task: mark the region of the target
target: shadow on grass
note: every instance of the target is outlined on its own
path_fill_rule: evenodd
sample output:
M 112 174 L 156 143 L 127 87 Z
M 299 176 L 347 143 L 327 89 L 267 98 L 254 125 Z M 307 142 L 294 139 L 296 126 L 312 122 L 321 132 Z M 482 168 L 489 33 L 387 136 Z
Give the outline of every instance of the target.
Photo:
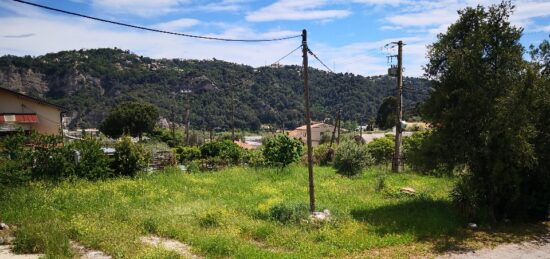
M 433 244 L 433 252 L 440 254 L 448 252 L 468 252 L 483 246 L 494 245 L 501 243 L 514 243 L 529 240 L 550 239 L 550 222 L 533 224 L 512 224 L 489 227 L 482 226 L 476 230 L 467 229 L 467 221 L 457 213 L 449 201 L 439 200 L 433 200 L 429 198 L 411 198 L 398 201 L 393 204 L 372 208 L 359 207 L 351 210 L 351 216 L 355 219 L 373 226 L 376 233 L 380 235 L 397 234 L 409 234 L 414 236 L 416 240 Z
M 427 198 L 410 198 L 398 200 L 401 201 L 394 204 L 373 208 L 356 208 L 351 211 L 351 216 L 355 219 L 369 224 L 374 226 L 375 230 L 379 235 L 394 234 L 412 234 L 418 239 L 446 234 L 452 234 L 458 230 L 463 225 L 465 221 L 455 213 L 450 202 L 441 200 L 434 200 Z

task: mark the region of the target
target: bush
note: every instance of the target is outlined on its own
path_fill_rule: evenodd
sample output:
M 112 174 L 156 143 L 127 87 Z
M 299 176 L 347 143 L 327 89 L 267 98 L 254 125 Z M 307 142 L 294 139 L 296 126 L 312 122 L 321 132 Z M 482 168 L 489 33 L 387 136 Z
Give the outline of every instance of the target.
M 258 150 L 245 150 L 243 158 L 244 163 L 249 166 L 252 167 L 261 167 L 266 166 L 267 163 L 263 155 L 262 151 Z
M 23 183 L 28 181 L 32 178 L 29 170 L 27 167 L 27 163 L 20 160 L 4 159 L 0 158 L 0 185 L 15 185 Z
M 392 159 L 394 153 L 395 147 L 395 143 L 394 136 L 389 134 L 382 138 L 378 138 L 373 140 L 369 143 L 367 145 L 369 151 L 372 156 L 377 164 L 385 164 L 389 163 Z
M 430 131 L 422 131 L 416 132 L 413 135 L 403 138 L 403 158 L 406 163 L 412 167 L 412 169 L 418 172 L 443 173 L 450 174 L 452 170 L 445 162 L 445 152 L 442 144 L 443 142 L 434 134 Z
M 346 141 L 340 144 L 336 150 L 333 166 L 337 171 L 340 174 L 347 176 L 352 176 L 361 173 L 364 168 L 369 165 L 373 164 L 374 161 L 367 148 L 365 145 L 358 144 L 353 141 Z
M 115 145 L 115 152 L 114 157 L 112 163 L 112 167 L 116 175 L 125 176 L 135 176 L 137 172 L 146 168 L 150 159 L 150 156 L 140 144 L 133 144 L 129 136 L 123 136 Z
M 29 150 L 32 163 L 31 167 L 31 171 L 34 178 L 44 179 L 48 178 L 53 179 L 59 179 L 75 174 L 75 154 L 73 150 L 63 145 L 61 137 L 57 136 L 43 135 L 37 135 L 31 139 L 34 150 Z
M 188 162 L 189 162 L 193 160 L 200 159 L 201 157 L 201 151 L 199 147 L 189 146 L 181 146 L 177 148 L 176 149 L 177 160 L 182 164 Z
M 74 175 L 91 180 L 98 179 L 103 179 L 112 176 L 113 170 L 109 166 L 110 162 L 109 159 L 101 149 L 102 145 L 98 139 L 86 138 L 84 140 L 72 142 L 66 148 L 74 152 L 78 151 L 80 157 L 77 162 L 75 158 Z
M 332 148 L 327 144 L 321 144 L 313 149 L 314 162 L 319 165 L 324 166 L 330 165 L 333 161 L 334 155 L 334 149 Z
M 236 144 L 232 141 L 228 140 L 224 140 L 222 141 L 215 141 L 204 144 L 200 148 L 202 158 L 208 159 L 218 157 L 221 159 L 226 160 L 232 164 L 239 164 L 242 159 L 243 155 L 243 149 Z
M 276 221 L 283 223 L 288 223 L 292 222 L 297 223 L 301 220 L 306 220 L 309 215 L 309 207 L 305 204 L 293 204 L 289 205 L 283 203 L 272 206 L 269 210 L 268 213 L 268 219 Z
M 301 155 L 303 151 L 303 144 L 299 140 L 293 139 L 284 134 L 280 134 L 270 138 L 268 138 L 264 141 L 263 154 L 268 164 L 282 168 L 283 168 L 290 164 L 299 160 Z

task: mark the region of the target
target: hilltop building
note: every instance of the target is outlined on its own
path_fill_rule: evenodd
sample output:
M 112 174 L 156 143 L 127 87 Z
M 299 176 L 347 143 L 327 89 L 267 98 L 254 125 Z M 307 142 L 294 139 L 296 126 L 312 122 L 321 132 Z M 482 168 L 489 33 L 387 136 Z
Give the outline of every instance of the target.
M 0 87 L 0 135 L 16 131 L 20 129 L 26 132 L 34 131 L 43 134 L 50 134 L 48 135 L 60 134 L 62 126 L 62 115 L 65 110 L 63 107 L 14 91 Z

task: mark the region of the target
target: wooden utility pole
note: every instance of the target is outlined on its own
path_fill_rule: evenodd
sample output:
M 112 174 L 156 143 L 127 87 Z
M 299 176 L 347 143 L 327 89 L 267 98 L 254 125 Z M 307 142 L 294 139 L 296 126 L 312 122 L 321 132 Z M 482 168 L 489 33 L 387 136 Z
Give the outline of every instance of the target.
M 334 143 L 336 131 L 337 129 L 338 122 L 340 119 L 340 114 L 341 110 L 339 109 L 337 113 L 337 116 L 335 121 L 334 122 L 334 126 L 331 138 L 330 145 L 331 146 L 328 146 L 332 148 L 333 143 Z
M 232 141 L 235 141 L 235 106 L 234 101 L 235 103 L 234 92 L 234 86 L 235 85 L 231 84 L 231 94 L 230 92 L 231 98 L 231 133 Z
M 308 74 L 308 56 L 307 35 L 307 31 L 304 29 L 302 33 L 302 41 L 303 63 L 304 87 L 305 110 L 306 114 L 305 115 L 306 122 L 307 144 L 308 167 L 309 181 L 310 210 L 310 212 L 314 213 L 315 209 L 314 180 L 313 167 L 312 149 L 311 128 L 310 108 L 309 97 Z
M 188 89 L 185 89 L 187 90 L 183 91 L 186 97 L 185 109 L 185 125 L 186 123 L 185 130 L 185 142 L 188 147 L 190 143 L 189 135 L 190 119 L 190 105 L 189 94 L 192 92 Z
M 397 58 L 398 62 L 397 71 L 397 92 L 396 99 L 397 103 L 396 108 L 396 120 L 395 125 L 396 129 L 395 138 L 395 150 L 393 159 L 392 164 L 392 172 L 398 172 L 402 171 L 401 158 L 402 129 L 401 125 L 402 117 L 402 101 L 403 81 L 403 77 L 402 72 L 403 74 L 402 59 L 402 50 L 403 44 L 402 40 L 397 42 L 398 48 L 398 53 Z

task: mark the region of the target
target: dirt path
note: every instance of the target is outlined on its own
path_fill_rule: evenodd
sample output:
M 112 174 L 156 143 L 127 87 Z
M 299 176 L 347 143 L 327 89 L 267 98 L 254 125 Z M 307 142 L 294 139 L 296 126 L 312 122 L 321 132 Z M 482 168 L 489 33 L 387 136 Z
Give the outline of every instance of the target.
M 190 246 L 179 241 L 173 239 L 169 239 L 155 236 L 149 236 L 145 237 L 142 237 L 141 240 L 144 243 L 155 246 L 160 246 L 165 248 L 166 249 L 174 251 L 186 257 L 187 258 L 199 259 L 203 257 L 201 257 L 192 253 L 191 251 L 191 247 Z
M 11 251 L 11 246 L 9 245 L 0 245 L 0 259 L 37 259 L 44 255 L 40 254 L 15 254 L 12 252 Z
M 76 242 L 72 241 L 70 243 L 73 250 L 74 250 L 79 254 L 81 259 L 111 259 L 111 256 L 105 255 L 102 251 L 90 249 Z
M 441 259 L 456 259 L 479 258 L 488 259 L 519 258 L 543 258 L 545 259 L 550 258 L 550 236 L 536 240 L 523 242 L 516 244 L 505 244 L 499 245 L 493 248 L 484 248 L 476 251 L 472 251 L 464 253 L 453 253 L 437 257 Z

